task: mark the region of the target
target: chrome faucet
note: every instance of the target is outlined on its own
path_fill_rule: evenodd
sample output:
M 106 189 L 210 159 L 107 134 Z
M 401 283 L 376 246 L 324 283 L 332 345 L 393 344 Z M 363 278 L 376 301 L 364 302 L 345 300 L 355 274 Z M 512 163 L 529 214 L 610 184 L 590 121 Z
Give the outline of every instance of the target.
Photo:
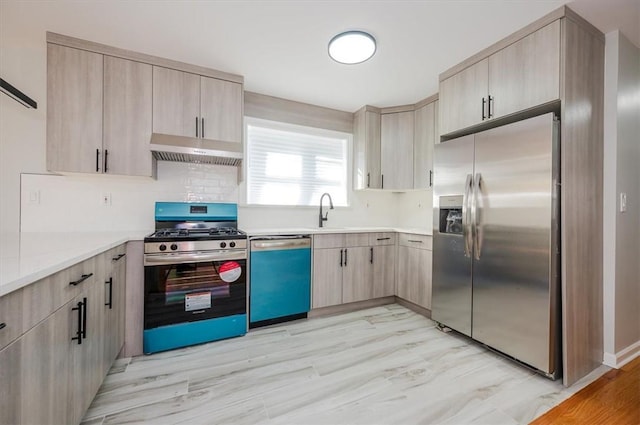
M 330 204 L 329 209 L 334 209 L 332 199 L 329 193 L 325 193 L 321 196 L 320 200 L 319 215 L 319 227 L 323 227 L 323 222 L 328 220 L 328 211 L 326 212 L 324 216 L 323 217 L 322 203 L 325 196 L 329 197 L 329 202 Z

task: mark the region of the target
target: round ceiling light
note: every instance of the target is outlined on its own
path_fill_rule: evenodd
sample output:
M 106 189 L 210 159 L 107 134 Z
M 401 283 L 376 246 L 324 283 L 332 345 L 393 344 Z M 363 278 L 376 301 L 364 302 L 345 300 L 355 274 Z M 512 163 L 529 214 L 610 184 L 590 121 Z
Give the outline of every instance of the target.
M 328 47 L 329 56 L 337 62 L 345 64 L 356 64 L 364 62 L 373 56 L 376 51 L 376 41 L 370 34 L 360 31 L 348 31 L 339 34 L 332 38 Z

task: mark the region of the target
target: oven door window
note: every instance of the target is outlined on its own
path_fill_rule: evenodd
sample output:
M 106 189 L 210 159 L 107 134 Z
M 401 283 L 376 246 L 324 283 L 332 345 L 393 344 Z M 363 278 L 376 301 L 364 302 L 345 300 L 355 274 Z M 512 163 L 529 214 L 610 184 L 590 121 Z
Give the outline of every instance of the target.
M 162 265 L 145 267 L 145 329 L 185 322 L 195 321 L 238 314 L 246 313 L 246 260 L 224 260 L 193 263 Z

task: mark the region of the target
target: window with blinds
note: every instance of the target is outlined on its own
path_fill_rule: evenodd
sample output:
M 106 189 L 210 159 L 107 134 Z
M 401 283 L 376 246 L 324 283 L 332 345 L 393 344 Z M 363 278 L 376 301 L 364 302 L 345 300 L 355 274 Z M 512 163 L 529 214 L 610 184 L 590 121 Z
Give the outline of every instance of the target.
M 257 205 L 318 206 L 322 193 L 329 192 L 335 206 L 348 206 L 347 190 L 348 184 L 348 149 L 351 136 L 349 134 L 260 120 L 247 120 L 246 137 L 247 203 Z

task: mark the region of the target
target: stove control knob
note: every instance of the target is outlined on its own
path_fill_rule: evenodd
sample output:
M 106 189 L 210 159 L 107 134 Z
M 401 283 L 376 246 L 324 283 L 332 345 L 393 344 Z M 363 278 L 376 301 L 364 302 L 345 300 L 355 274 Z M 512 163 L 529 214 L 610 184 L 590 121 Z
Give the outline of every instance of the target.
M 161 251 L 165 251 L 167 247 L 166 246 L 165 244 L 161 244 L 159 247 L 160 252 Z
M 221 242 L 220 245 L 221 248 L 225 248 L 226 246 L 226 242 Z
M 170 249 L 174 251 L 178 249 L 178 248 L 177 244 L 172 244 L 170 247 Z
M 234 242 L 230 242 L 229 246 L 232 248 L 236 246 L 236 243 Z

